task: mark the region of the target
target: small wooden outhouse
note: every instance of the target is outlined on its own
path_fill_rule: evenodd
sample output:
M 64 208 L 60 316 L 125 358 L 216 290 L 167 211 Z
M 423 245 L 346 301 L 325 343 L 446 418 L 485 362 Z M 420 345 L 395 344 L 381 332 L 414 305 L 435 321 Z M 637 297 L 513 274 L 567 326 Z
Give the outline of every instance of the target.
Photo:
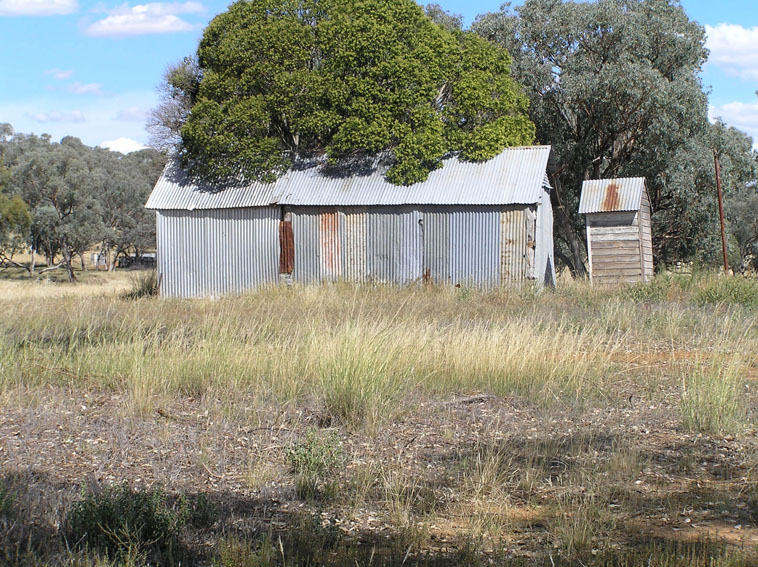
M 619 178 L 602 180 L 588 180 L 583 183 L 579 212 L 586 215 L 587 243 L 591 282 L 598 284 L 613 284 L 643 282 L 653 278 L 653 254 L 651 232 L 651 207 L 644 178 Z

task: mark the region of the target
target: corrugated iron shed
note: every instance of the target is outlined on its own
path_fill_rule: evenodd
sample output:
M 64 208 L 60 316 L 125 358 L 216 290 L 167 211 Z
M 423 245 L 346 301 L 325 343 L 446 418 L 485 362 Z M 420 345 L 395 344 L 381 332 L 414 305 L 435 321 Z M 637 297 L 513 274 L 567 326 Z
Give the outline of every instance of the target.
M 608 212 L 635 211 L 639 209 L 643 192 L 645 187 L 645 177 L 623 178 L 584 181 L 580 198 L 579 213 L 582 214 Z
M 430 173 L 427 180 L 410 186 L 393 185 L 385 179 L 386 168 L 377 167 L 366 173 L 347 176 L 327 176 L 318 165 L 290 171 L 273 183 L 233 183 L 222 186 L 189 178 L 174 161 L 168 164 L 146 204 L 146 208 L 164 210 L 183 210 L 216 209 L 280 205 L 304 206 L 435 205 L 489 205 L 532 204 L 540 201 L 543 187 L 547 187 L 545 173 L 550 154 L 551 146 L 531 146 L 507 149 L 491 160 L 479 163 L 462 161 L 455 157 L 444 160 L 442 167 Z

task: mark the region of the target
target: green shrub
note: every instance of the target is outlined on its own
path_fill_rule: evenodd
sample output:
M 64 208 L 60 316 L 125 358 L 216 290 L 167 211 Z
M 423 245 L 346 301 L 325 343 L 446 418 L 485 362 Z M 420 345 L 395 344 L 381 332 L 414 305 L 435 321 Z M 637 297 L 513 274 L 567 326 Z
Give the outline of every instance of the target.
M 13 515 L 14 510 L 15 496 L 9 481 L 5 478 L 0 478 L 0 518 L 10 519 Z
M 676 287 L 674 279 L 665 274 L 659 274 L 649 281 L 637 283 L 625 290 L 625 295 L 629 298 L 635 301 L 664 301 L 671 298 L 670 296 L 674 288 Z
M 331 477 L 342 460 L 342 453 L 337 435 L 332 431 L 320 434 L 312 428 L 307 433 L 304 439 L 293 444 L 286 449 L 286 457 L 295 475 L 296 495 L 301 499 L 310 500 L 331 495 L 334 491 L 335 484 Z
M 105 552 L 114 557 L 127 558 L 144 557 L 149 553 L 171 556 L 178 541 L 178 537 L 186 522 L 188 516 L 186 506 L 176 509 L 168 506 L 165 495 L 160 489 L 144 490 L 132 490 L 125 484 L 119 487 L 106 488 L 96 493 L 83 493 L 81 500 L 74 503 L 67 516 L 68 540 L 79 545 Z
M 696 294 L 695 299 L 699 305 L 720 303 L 741 305 L 751 307 L 758 307 L 758 279 L 753 277 L 745 276 L 735 276 L 733 277 L 718 277 L 709 279 Z
M 180 504 L 180 509 L 185 515 L 189 524 L 196 528 L 201 529 L 209 528 L 216 522 L 218 515 L 218 510 L 216 505 L 205 493 L 201 493 L 189 499 L 182 497 Z
M 161 282 L 156 270 L 147 270 L 139 273 L 136 277 L 132 278 L 131 289 L 125 292 L 124 297 L 127 299 L 137 299 L 147 297 L 158 296 Z

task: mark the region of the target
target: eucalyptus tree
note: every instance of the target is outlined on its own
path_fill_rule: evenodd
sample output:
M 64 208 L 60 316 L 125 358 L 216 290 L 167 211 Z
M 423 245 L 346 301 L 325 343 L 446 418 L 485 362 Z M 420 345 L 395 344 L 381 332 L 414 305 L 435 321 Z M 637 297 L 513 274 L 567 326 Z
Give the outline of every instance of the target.
M 95 196 L 96 190 L 86 158 L 87 149 L 78 138 L 64 137 L 60 143 L 40 147 L 22 156 L 18 164 L 14 167 L 13 178 L 21 196 L 34 212 L 32 238 L 39 248 L 43 249 L 50 260 L 60 251 L 63 266 L 66 270 L 70 281 L 76 280 L 73 268 L 74 255 L 82 252 L 103 236 L 100 206 Z
M 184 57 L 180 62 L 168 66 L 163 75 L 162 81 L 157 89 L 159 94 L 159 105 L 149 112 L 146 127 L 150 137 L 150 145 L 165 153 L 175 153 L 181 148 L 181 130 L 188 118 L 191 108 L 196 100 L 202 75 L 196 56 Z
M 105 259 L 109 270 L 113 270 L 119 256 L 134 252 L 139 258 L 146 249 L 155 247 L 155 213 L 143 207 L 167 160 L 162 153 L 152 149 L 147 149 L 121 156 L 106 150 L 98 149 L 93 152 L 92 177 L 98 188 L 97 198 L 101 205 L 103 229 L 104 228 L 100 250 Z
M 17 265 L 13 259 L 14 255 L 26 248 L 32 218 L 27 205 L 19 196 L 8 196 L 2 193 L 2 187 L 0 183 L 0 267 L 6 267 L 10 265 Z
M 646 176 L 654 210 L 658 212 L 653 227 L 658 258 L 665 252 L 662 243 L 697 238 L 697 224 L 676 226 L 663 220 L 676 217 L 703 187 L 675 183 L 678 173 L 695 145 L 708 142 L 707 100 L 699 75 L 707 56 L 704 28 L 687 17 L 678 0 L 600 0 L 590 3 L 553 0 L 528 0 L 515 10 L 506 5 L 498 12 L 479 16 L 473 26 L 476 33 L 505 47 L 512 53 L 514 77 L 524 85 L 530 98 L 530 116 L 536 125 L 538 142 L 553 146 L 558 167 L 552 176 L 557 240 L 556 255 L 577 274 L 584 274 L 583 221 L 577 213 L 581 185 L 584 179 L 626 176 Z
M 197 174 L 223 177 L 239 173 L 265 180 L 274 179 L 299 159 L 325 154 L 334 163 L 379 156 L 389 163 L 388 180 L 405 185 L 425 179 L 447 153 L 457 151 L 464 159 L 487 160 L 509 146 L 533 142 L 534 128 L 527 115 L 528 100 L 510 74 L 511 59 L 507 51 L 475 35 L 434 23 L 413 0 L 261 0 L 236 2 L 210 22 L 197 49 L 197 69 L 185 64 L 184 71 L 167 75 L 169 103 L 187 101 L 193 103 L 180 132 L 180 154 L 185 165 Z M 170 119 L 161 122 L 172 130 Z
M 658 207 L 653 216 L 657 250 L 660 262 L 669 263 L 684 259 L 693 259 L 702 263 L 717 265 L 721 263 L 721 247 L 714 156 L 718 156 L 727 215 L 727 231 L 730 253 L 730 263 L 739 264 L 750 247 L 750 240 L 746 232 L 755 223 L 750 220 L 750 195 L 756 191 L 750 185 L 757 178 L 751 137 L 735 129 L 726 126 L 720 121 L 707 125 L 705 134 L 688 140 L 669 158 L 657 196 Z M 758 208 L 753 208 L 751 213 L 758 216 Z

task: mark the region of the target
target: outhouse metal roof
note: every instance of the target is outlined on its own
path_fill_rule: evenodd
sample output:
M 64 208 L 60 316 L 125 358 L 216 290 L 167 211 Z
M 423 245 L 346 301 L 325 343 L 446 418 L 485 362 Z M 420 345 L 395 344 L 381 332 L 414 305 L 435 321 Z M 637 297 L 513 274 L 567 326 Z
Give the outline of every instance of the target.
M 546 170 L 551 150 L 550 146 L 511 147 L 487 162 L 466 162 L 454 157 L 444 160 L 442 167 L 429 173 L 428 180 L 408 186 L 393 185 L 385 179 L 386 168 L 375 167 L 366 172 L 350 175 L 328 175 L 317 165 L 290 170 L 273 183 L 251 182 L 238 182 L 219 185 L 191 178 L 173 161 L 169 162 L 145 205 L 148 209 L 176 210 L 219 209 L 279 205 L 334 206 L 403 205 L 481 205 L 530 204 L 539 202 L 544 188 L 548 186 Z
M 622 178 L 584 181 L 580 199 L 579 214 L 607 212 L 634 211 L 640 209 L 642 193 L 645 189 L 645 178 L 641 177 L 634 178 Z

